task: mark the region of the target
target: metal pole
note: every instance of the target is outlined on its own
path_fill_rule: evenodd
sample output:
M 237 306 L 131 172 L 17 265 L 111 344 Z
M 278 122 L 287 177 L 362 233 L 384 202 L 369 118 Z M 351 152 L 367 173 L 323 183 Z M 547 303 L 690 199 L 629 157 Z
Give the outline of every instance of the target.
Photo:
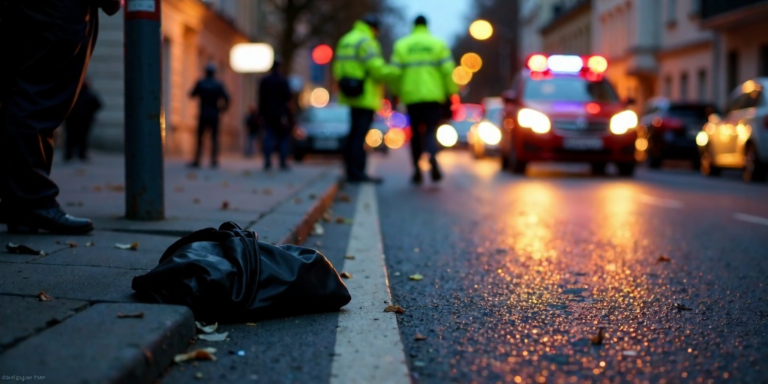
M 160 8 L 161 0 L 127 0 L 125 12 L 125 48 L 124 53 L 125 75 L 125 156 L 126 218 L 133 220 L 162 220 L 164 216 L 164 191 L 161 112 L 162 108 L 161 75 L 161 17 Z

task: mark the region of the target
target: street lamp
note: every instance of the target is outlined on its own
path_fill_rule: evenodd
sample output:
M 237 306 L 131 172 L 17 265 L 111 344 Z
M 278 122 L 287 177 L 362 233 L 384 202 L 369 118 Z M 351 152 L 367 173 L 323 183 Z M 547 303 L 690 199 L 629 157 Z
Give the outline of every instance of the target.
M 479 71 L 482 67 L 483 63 L 481 57 L 477 54 L 473 52 L 470 52 L 463 55 L 460 61 L 461 65 L 471 72 L 475 72 Z
M 470 35 L 474 38 L 478 40 L 486 40 L 492 36 L 494 29 L 492 25 L 487 21 L 482 19 L 478 19 L 471 23 L 469 30 Z
M 489 39 L 497 31 L 502 38 L 499 41 L 499 65 L 501 72 L 503 82 L 508 83 L 510 79 L 510 74 L 517 70 L 517 32 L 502 25 L 493 26 L 487 20 L 479 19 L 471 23 L 469 29 L 470 36 L 477 40 L 482 41 Z M 509 72 L 504 70 L 504 68 L 510 68 Z M 516 20 L 516 15 L 512 18 Z

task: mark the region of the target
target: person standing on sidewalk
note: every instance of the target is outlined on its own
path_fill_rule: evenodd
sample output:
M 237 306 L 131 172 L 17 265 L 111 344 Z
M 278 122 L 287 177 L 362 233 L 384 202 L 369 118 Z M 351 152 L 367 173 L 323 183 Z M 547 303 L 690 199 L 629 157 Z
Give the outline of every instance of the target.
M 69 115 L 65 120 L 65 129 L 66 133 L 64 161 L 70 161 L 73 157 L 76 150 L 78 158 L 83 161 L 87 161 L 88 137 L 97 111 L 103 107 L 99 97 L 91 88 L 89 81 L 87 79 L 83 84 L 79 95 Z
M 65 120 L 78 96 L 97 39 L 99 6 L 110 16 L 120 11 L 121 0 L 57 0 L 53 1 L 0 1 L 0 119 L 0 218 L 12 233 L 32 233 L 42 230 L 58 234 L 83 234 L 93 231 L 93 223 L 87 219 L 73 217 L 65 213 L 56 201 L 60 188 L 49 178 L 53 159 L 53 132 Z
M 244 123 L 246 138 L 245 153 L 245 157 L 252 158 L 256 150 L 257 141 L 261 130 L 261 124 L 259 115 L 256 106 L 251 106 L 247 115 L 245 116 Z
M 379 20 L 375 15 L 368 15 L 355 23 L 352 30 L 343 36 L 338 43 L 333 64 L 333 75 L 341 90 L 340 103 L 351 106 L 351 126 L 344 153 L 347 181 L 355 183 L 360 182 L 370 182 L 381 183 L 382 179 L 366 175 L 366 154 L 364 146 L 365 138 L 372 124 L 375 112 L 381 109 L 384 96 L 384 84 L 394 74 L 394 70 L 383 59 L 380 45 L 377 39 Z
M 196 168 L 200 166 L 202 152 L 203 138 L 206 131 L 210 130 L 211 134 L 211 167 L 216 168 L 218 165 L 218 134 L 220 114 L 228 109 L 230 98 L 223 84 L 215 78 L 216 68 L 214 64 L 208 64 L 205 69 L 205 78 L 198 81 L 190 94 L 190 98 L 200 98 L 200 103 L 198 120 L 197 139 L 197 144 L 195 158 L 190 167 Z
M 422 184 L 422 175 L 418 165 L 424 150 L 430 155 L 431 179 L 436 182 L 443 178 L 436 159 L 437 147 L 436 130 L 443 116 L 444 106 L 453 94 L 458 93 L 458 85 L 451 79 L 455 64 L 452 54 L 446 43 L 431 34 L 427 27 L 427 19 L 423 16 L 418 16 L 415 20 L 412 34 L 398 40 L 395 44 L 391 62 L 398 72 L 398 78 L 392 88 L 407 107 L 413 134 L 411 140 L 411 149 L 414 172 L 412 179 L 413 184 Z
M 287 158 L 290 150 L 290 141 L 293 122 L 291 101 L 293 97 L 288 80 L 282 72 L 282 62 L 280 58 L 275 58 L 270 74 L 262 79 L 259 86 L 259 112 L 265 128 L 265 135 L 263 143 L 264 161 L 264 170 L 270 170 L 272 166 L 271 158 L 276 146 L 279 153 L 280 166 L 282 170 L 288 170 Z

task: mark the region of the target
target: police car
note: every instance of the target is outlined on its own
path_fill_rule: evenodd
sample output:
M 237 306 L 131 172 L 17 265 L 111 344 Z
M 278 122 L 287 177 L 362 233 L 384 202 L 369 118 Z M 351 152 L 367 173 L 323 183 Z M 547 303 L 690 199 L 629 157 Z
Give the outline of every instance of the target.
M 526 60 L 526 67 L 516 77 L 511 89 L 502 94 L 505 103 L 504 116 L 501 129 L 502 137 L 500 145 L 503 168 L 519 174 L 524 174 L 528 163 L 540 161 L 569 162 L 590 162 L 593 173 L 603 173 L 607 163 L 614 162 L 621 176 L 632 176 L 635 168 L 635 143 L 637 135 L 638 116 L 620 99 L 612 86 L 603 76 L 609 64 L 602 56 L 545 55 L 535 53 Z

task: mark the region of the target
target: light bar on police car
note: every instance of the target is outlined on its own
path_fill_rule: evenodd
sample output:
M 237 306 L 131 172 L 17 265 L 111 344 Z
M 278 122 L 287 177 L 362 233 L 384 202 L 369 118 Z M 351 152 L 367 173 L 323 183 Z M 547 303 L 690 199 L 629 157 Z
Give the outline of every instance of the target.
M 573 73 L 574 74 L 586 71 L 595 74 L 602 74 L 607 70 L 608 64 L 607 60 L 601 56 L 585 56 L 585 57 L 574 55 L 553 55 L 549 56 L 541 54 L 535 54 L 530 56 L 526 63 L 526 67 L 533 72 Z

